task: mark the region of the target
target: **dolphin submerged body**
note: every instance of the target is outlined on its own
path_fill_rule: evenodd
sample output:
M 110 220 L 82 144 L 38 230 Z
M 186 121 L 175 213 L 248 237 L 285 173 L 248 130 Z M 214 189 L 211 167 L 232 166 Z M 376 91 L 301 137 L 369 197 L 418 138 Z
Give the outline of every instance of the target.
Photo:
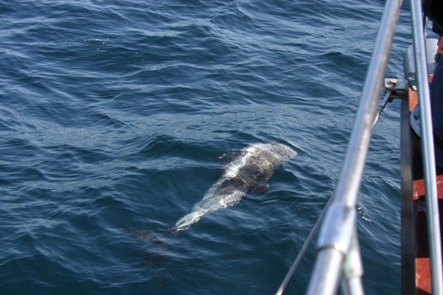
M 208 191 L 205 195 L 202 200 L 195 204 L 191 212 L 183 217 L 175 224 L 174 231 L 177 232 L 188 229 L 191 225 L 199 221 L 203 215 L 210 213 L 238 204 L 244 195 L 250 192 L 255 193 L 265 192 L 268 187 L 268 181 L 278 167 L 298 155 L 294 150 L 285 145 L 277 143 L 270 143 L 268 144 L 254 144 L 242 149 L 240 155 L 230 163 L 226 165 L 224 172 L 221 177 Z

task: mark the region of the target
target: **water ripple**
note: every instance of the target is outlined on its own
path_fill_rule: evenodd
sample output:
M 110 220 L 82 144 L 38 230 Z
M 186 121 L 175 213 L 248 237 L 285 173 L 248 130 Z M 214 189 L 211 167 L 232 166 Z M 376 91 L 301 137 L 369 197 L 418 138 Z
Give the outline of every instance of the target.
M 334 188 L 341 166 L 383 6 L 381 2 L 366 3 L 319 1 L 285 2 L 273 0 L 259 3 L 248 0 L 222 1 L 94 1 L 45 1 L 0 2 L 1 25 L 0 96 L 0 190 L 1 267 L 0 287 L 7 294 L 142 293 L 180 294 L 212 293 L 270 293 L 274 292 Z M 366 259 L 369 294 L 398 290 L 398 216 L 388 219 L 399 206 L 388 205 L 399 192 L 398 167 L 397 115 L 395 110 L 389 110 L 376 127 L 360 201 L 361 217 L 362 245 L 369 258 L 374 252 L 381 261 Z M 207 217 L 189 231 L 170 236 L 167 231 L 200 200 L 222 174 L 224 166 L 249 144 L 272 141 L 288 144 L 297 149 L 299 156 L 275 172 L 266 195 L 249 195 L 236 207 Z M 305 288 L 310 271 L 304 271 L 290 285 L 296 294 Z M 404 46 L 410 41 L 405 19 L 399 26 L 398 43 Z M 402 48 L 394 47 L 392 71 L 400 72 Z M 379 282 L 389 275 L 378 272 L 380 265 L 395 275 L 390 286 Z M 303 262 L 303 270 L 312 269 L 313 250 Z

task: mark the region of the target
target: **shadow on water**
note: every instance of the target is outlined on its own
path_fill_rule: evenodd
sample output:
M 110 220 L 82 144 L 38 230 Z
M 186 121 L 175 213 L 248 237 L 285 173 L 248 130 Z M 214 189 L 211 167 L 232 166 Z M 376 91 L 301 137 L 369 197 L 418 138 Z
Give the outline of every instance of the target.
M 140 229 L 136 228 L 124 228 L 123 230 L 128 233 L 132 234 L 136 236 L 143 241 L 147 249 L 141 254 L 142 258 L 152 266 L 156 267 L 166 262 L 167 260 L 166 250 L 168 247 L 167 238 L 175 233 L 172 230 L 162 233 L 151 230 Z

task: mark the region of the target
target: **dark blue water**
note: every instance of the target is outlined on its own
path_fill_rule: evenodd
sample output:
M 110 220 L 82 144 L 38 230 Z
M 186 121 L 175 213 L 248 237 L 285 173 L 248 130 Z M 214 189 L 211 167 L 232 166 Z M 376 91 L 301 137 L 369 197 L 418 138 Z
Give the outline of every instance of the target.
M 320 212 L 335 188 L 385 1 L 166 1 L 47 0 L 43 1 L 0 1 L 0 237 L 0 291 L 4 294 L 270 294 L 276 291 Z M 399 189 L 399 102 L 387 107 L 375 128 L 359 202 L 359 230 L 365 268 L 364 284 L 367 294 L 400 294 Z M 151 232 L 164 233 L 193 208 L 222 173 L 224 164 L 249 144 L 275 142 L 291 145 L 298 153 L 297 157 L 276 171 L 266 194 L 250 194 L 237 206 L 205 216 L 188 230 L 178 234 L 152 237 Z M 402 77 L 402 53 L 410 42 L 409 15 L 405 6 L 399 25 L 388 71 L 389 76 Z M 289 294 L 302 294 L 306 289 L 315 258 L 312 246 L 288 288 Z

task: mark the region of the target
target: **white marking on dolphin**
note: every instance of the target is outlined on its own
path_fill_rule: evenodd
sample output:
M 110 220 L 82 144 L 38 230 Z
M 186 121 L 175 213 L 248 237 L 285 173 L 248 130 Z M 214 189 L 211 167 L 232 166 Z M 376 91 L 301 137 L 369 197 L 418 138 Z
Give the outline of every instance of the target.
M 267 144 L 253 144 L 241 150 L 241 154 L 225 167 L 225 171 L 219 180 L 210 188 L 201 201 L 195 204 L 191 212 L 183 217 L 175 224 L 174 231 L 177 232 L 188 229 L 191 225 L 199 221 L 202 216 L 209 213 L 238 204 L 246 193 L 251 192 L 263 192 L 267 190 L 268 186 L 267 182 L 279 166 L 284 163 L 295 157 L 298 154 L 292 149 L 285 145 L 277 143 L 271 143 Z

